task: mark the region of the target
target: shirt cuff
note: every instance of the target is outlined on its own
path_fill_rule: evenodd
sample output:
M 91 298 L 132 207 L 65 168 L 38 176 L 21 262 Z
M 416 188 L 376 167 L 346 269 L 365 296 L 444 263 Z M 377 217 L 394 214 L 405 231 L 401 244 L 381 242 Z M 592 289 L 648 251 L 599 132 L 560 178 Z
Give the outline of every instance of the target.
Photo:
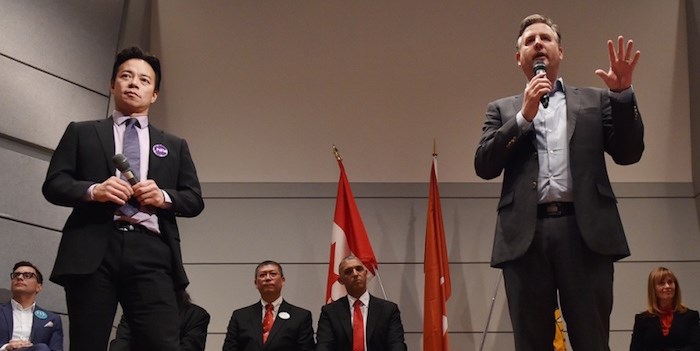
M 86 201 L 94 201 L 94 197 L 93 193 L 94 189 L 98 184 L 96 183 L 94 184 L 92 184 L 87 190 L 83 198 Z M 5 350 L 2 348 L 0 348 L 0 351 Z
M 518 126 L 521 133 L 521 134 L 527 131 L 532 126 L 532 122 L 527 121 L 523 116 L 521 111 L 519 111 L 516 115 L 516 122 Z
M 172 200 L 168 193 L 164 190 L 162 188 L 161 191 L 164 197 L 164 204 L 165 208 L 167 208 L 171 207 L 172 204 Z

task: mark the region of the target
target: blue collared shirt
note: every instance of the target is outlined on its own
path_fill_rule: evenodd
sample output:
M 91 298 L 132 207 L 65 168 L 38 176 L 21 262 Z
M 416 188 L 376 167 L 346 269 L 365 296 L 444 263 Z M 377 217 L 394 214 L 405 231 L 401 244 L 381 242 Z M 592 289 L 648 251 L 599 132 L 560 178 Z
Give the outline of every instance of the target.
M 540 104 L 538 112 L 532 122 L 526 121 L 520 112 L 516 116 L 518 124 L 523 132 L 533 127 L 536 137 L 536 146 L 538 155 L 539 169 L 537 182 L 538 196 L 538 203 L 544 203 L 557 201 L 566 202 L 573 201 L 571 177 L 569 166 L 569 153 L 567 131 L 567 113 L 565 91 L 562 77 L 555 82 L 555 87 L 549 94 L 549 105 L 546 109 Z

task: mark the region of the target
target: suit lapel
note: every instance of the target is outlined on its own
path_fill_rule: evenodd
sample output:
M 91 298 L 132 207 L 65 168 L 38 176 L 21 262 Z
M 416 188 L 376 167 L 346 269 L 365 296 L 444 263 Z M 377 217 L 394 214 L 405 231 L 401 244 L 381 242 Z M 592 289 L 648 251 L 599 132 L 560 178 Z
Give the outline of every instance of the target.
M 41 320 L 37 318 L 36 314 L 32 313 L 32 326 L 29 341 L 36 342 L 38 336 L 41 330 L 41 329 L 46 321 L 47 320 Z M 37 306 L 36 305 L 34 311 L 37 311 L 42 310 Z
M 349 307 L 349 301 L 347 296 L 342 297 L 338 306 L 340 308 L 339 315 L 341 321 L 343 321 L 342 326 L 348 340 L 352 342 L 353 338 L 352 333 L 352 325 L 350 312 Z
M 149 135 L 150 143 L 148 153 L 148 162 L 149 162 L 147 178 L 161 181 L 168 176 L 162 172 L 167 172 L 169 168 L 164 166 L 165 162 L 172 158 L 167 154 L 173 150 L 168 150 L 165 138 L 162 131 L 149 123 Z M 156 145 L 157 147 L 159 156 L 155 153 Z
M 114 175 L 116 171 L 116 168 L 113 164 L 111 160 L 115 153 L 115 148 L 113 128 L 114 121 L 111 115 L 108 119 L 98 120 L 95 126 L 98 138 L 104 154 L 108 169 L 110 170 L 110 174 Z
M 12 308 L 11 301 L 7 303 L 2 305 L 0 311 L 6 323 L 5 324 L 7 327 L 7 335 L 0 336 L 0 340 L 8 341 L 12 338 L 13 324 Z
M 252 333 L 255 337 L 256 344 L 262 349 L 263 346 L 262 341 L 262 318 L 261 320 L 262 312 L 262 308 L 260 302 L 259 302 L 249 307 L 248 312 L 245 318 L 248 324 L 254 331 L 257 325 L 258 332 L 254 332 Z
M 48 317 L 48 313 L 37 305 L 35 305 L 34 311 L 32 315 L 32 326 L 30 336 L 30 340 L 34 343 L 42 342 L 43 334 L 46 329 L 46 325 L 50 320 Z M 39 314 L 44 318 L 38 318 L 37 315 Z
M 372 335 L 378 323 L 379 318 L 381 314 L 380 306 L 378 303 L 377 299 L 370 295 L 370 297 L 367 314 L 367 324 L 365 333 L 366 333 L 365 337 L 365 341 L 369 346 L 369 340 L 371 340 Z
M 578 114 L 581 107 L 581 99 L 578 88 L 569 86 L 565 88 L 566 94 L 567 122 L 567 143 L 570 143 L 573 134 L 575 129 Z
M 272 327 L 268 336 L 268 339 L 264 346 L 264 349 L 273 342 L 273 340 L 278 333 L 284 326 L 289 317 L 286 319 L 280 318 L 280 314 L 283 312 L 289 315 L 291 315 L 289 311 L 289 305 L 283 300 L 278 310 L 278 312 L 274 321 Z

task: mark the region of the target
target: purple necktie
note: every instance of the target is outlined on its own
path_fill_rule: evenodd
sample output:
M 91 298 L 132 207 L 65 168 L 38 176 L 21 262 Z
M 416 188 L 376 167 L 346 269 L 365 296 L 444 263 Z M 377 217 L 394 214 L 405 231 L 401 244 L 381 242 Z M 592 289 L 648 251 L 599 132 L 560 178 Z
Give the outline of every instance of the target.
M 140 127 L 139 121 L 135 118 L 130 118 L 126 120 L 125 132 L 123 139 L 123 153 L 129 163 L 132 172 L 136 178 L 140 179 L 140 148 L 137 128 Z M 119 208 L 119 211 L 125 215 L 130 217 L 139 212 L 137 203 L 131 204 L 131 200 Z M 123 175 L 122 178 L 126 180 Z
M 135 118 L 129 118 L 126 122 L 125 131 L 123 139 L 123 153 L 128 161 L 132 171 L 134 173 L 135 177 L 140 179 L 140 148 L 137 128 L 140 127 L 139 121 Z

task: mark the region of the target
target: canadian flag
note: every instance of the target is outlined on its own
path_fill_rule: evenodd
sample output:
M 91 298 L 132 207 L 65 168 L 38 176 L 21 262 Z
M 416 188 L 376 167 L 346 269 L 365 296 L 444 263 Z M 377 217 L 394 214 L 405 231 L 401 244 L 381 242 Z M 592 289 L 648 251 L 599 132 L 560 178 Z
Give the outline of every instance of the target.
M 434 155 L 431 171 L 425 243 L 424 270 L 424 305 L 423 350 L 430 351 L 449 351 L 449 344 L 446 301 L 451 297 L 451 283 L 445 238 L 437 176 L 437 155 Z
M 326 304 L 346 295 L 346 290 L 338 281 L 339 274 L 338 265 L 343 258 L 352 255 L 360 259 L 369 272 L 368 280 L 376 274 L 378 264 L 366 231 L 355 202 L 342 161 L 338 156 L 340 172 L 332 233 L 326 295 Z

